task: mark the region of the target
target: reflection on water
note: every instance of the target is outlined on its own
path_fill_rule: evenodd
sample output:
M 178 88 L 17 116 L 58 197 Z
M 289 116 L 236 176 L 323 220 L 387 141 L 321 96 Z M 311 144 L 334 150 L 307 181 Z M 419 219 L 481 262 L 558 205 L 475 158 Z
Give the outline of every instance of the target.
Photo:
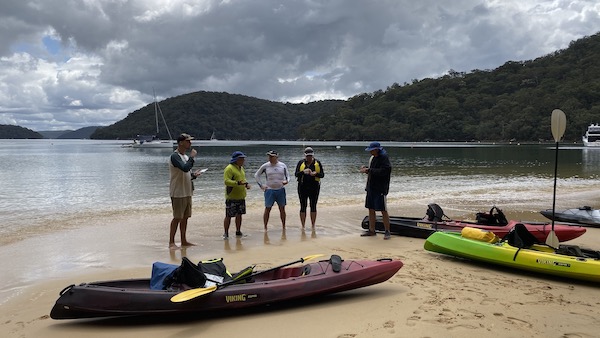
M 596 148 L 584 147 L 582 150 L 582 164 L 584 172 L 588 172 L 597 174 L 598 170 L 600 167 L 600 147 Z
M 233 249 L 230 243 L 230 239 L 227 239 L 223 241 L 224 243 L 224 250 L 227 251 L 241 251 L 244 249 L 242 243 L 242 239 L 238 237 L 235 238 L 235 243 Z
M 68 140 L 0 140 L 0 213 L 3 219 L 0 230 L 3 240 L 66 227 L 79 226 L 100 218 L 136 214 L 165 215 L 171 211 L 168 193 L 168 160 L 171 150 L 122 148 L 114 141 Z M 508 209 L 520 210 L 525 206 L 541 210 L 551 206 L 553 182 L 555 149 L 553 145 L 508 145 L 383 143 L 389 153 L 393 168 L 393 174 L 388 201 L 391 209 L 422 206 L 424 211 L 428 203 L 438 203 L 446 210 L 460 212 L 477 210 L 495 205 Z M 369 155 L 364 150 L 368 142 L 272 142 L 265 144 L 254 142 L 215 141 L 195 143 L 199 153 L 196 168 L 209 168 L 195 183 L 194 213 L 223 209 L 224 190 L 222 173 L 233 151 L 242 150 L 247 154 L 246 175 L 251 182 L 255 170 L 267 160 L 266 152 L 274 148 L 292 172 L 302 156 L 304 146 L 312 146 L 325 171 L 319 202 L 319 206 L 340 205 L 363 205 L 366 176 L 358 172 L 358 168 L 368 162 Z M 598 206 L 599 194 L 596 189 L 600 172 L 600 149 L 560 146 L 557 191 L 557 206 L 566 208 L 582 205 Z M 254 186 L 248 193 L 247 207 L 252 210 L 264 208 L 262 192 Z M 295 215 L 298 205 L 295 182 L 287 186 L 289 215 Z M 265 243 L 270 240 L 265 232 Z

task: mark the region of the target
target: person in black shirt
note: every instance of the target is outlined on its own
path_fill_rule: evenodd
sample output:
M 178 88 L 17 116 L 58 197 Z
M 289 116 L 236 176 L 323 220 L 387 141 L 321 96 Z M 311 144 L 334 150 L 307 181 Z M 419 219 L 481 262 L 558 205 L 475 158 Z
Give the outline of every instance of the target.
M 304 159 L 299 161 L 295 169 L 295 175 L 298 181 L 298 192 L 300 203 L 300 217 L 302 228 L 305 228 L 307 206 L 310 200 L 310 217 L 313 231 L 316 225 L 317 207 L 316 207 L 320 190 L 320 179 L 324 177 L 324 170 L 320 161 L 314 158 L 314 150 L 310 147 L 306 147 L 304 151 Z
M 390 239 L 390 221 L 388 212 L 386 206 L 386 197 L 389 191 L 389 187 L 391 178 L 391 164 L 388 155 L 379 142 L 372 142 L 365 150 L 371 152 L 371 156 L 368 166 L 362 166 L 359 171 L 368 175 L 366 187 L 366 194 L 365 207 L 369 209 L 369 230 L 360 235 L 363 236 L 375 236 L 376 211 L 380 211 L 382 215 L 385 231 L 384 240 Z

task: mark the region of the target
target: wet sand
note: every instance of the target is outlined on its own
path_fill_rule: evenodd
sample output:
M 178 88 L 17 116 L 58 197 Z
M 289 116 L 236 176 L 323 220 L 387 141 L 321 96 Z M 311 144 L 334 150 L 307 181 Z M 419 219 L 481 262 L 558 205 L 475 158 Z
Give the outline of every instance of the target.
M 272 210 L 269 232 L 262 232 L 262 211 L 254 211 L 245 217 L 243 230 L 247 237 L 222 241 L 222 211 L 198 214 L 191 219 L 188 239 L 199 245 L 185 249 L 169 250 L 167 244 L 169 215 L 130 215 L 98 220 L 96 224 L 31 238 L 0 247 L 2 255 L 2 299 L 0 333 L 3 337 L 49 337 L 84 336 L 88 338 L 113 336 L 124 337 L 338 337 L 597 337 L 600 324 L 600 293 L 596 285 L 478 264 L 425 251 L 422 239 L 393 236 L 390 241 L 383 241 L 383 236 L 360 238 L 360 222 L 367 212 L 362 206 L 339 206 L 320 208 L 317 228 L 314 234 L 308 229 L 302 234 L 295 209 L 288 210 L 288 229 L 283 233 L 279 225 L 278 210 Z M 403 260 L 405 266 L 388 281 L 374 286 L 304 302 L 296 302 L 221 317 L 199 316 L 55 321 L 47 316 L 60 291 L 68 285 L 91 281 L 149 276 L 152 263 L 156 261 L 179 263 L 182 255 L 198 260 L 222 257 L 231 271 L 258 263 L 257 268 L 265 268 L 289 262 L 311 254 L 338 255 L 345 259 L 374 259 L 386 257 Z M 587 234 L 569 242 L 599 249 L 600 229 L 588 228 Z M 424 212 L 424 207 L 409 207 L 390 214 L 418 216 Z M 539 214 L 509 214 L 509 218 L 544 220 Z M 201 222 L 215 226 L 202 228 L 194 225 Z

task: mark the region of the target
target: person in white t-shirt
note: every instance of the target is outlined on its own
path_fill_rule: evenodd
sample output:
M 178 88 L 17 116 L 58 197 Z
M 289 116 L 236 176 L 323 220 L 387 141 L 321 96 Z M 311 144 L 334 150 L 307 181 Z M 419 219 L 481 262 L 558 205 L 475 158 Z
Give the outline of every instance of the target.
M 269 161 L 265 163 L 256 171 L 255 176 L 256 181 L 261 189 L 264 191 L 265 203 L 265 209 L 263 217 L 264 227 L 266 232 L 272 206 L 277 202 L 280 212 L 280 216 L 282 224 L 282 228 L 285 229 L 286 221 L 286 214 L 285 210 L 286 200 L 286 196 L 285 185 L 287 185 L 289 181 L 289 174 L 287 166 L 282 162 L 278 161 L 278 153 L 273 150 L 266 153 L 269 157 Z M 263 173 L 265 176 L 265 183 L 261 179 Z

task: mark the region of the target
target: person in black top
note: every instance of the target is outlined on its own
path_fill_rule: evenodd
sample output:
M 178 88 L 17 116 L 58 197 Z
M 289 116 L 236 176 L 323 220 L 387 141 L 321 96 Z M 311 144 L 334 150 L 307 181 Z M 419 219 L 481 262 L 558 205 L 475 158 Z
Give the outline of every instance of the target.
M 314 158 L 314 150 L 310 147 L 306 147 L 304 151 L 305 158 L 299 161 L 295 169 L 295 175 L 298 181 L 298 192 L 300 203 L 300 217 L 302 228 L 305 229 L 306 213 L 308 202 L 310 200 L 310 217 L 313 230 L 316 224 L 317 208 L 316 207 L 320 190 L 320 179 L 324 177 L 324 170 L 320 161 Z
M 388 155 L 379 142 L 372 142 L 365 150 L 370 152 L 371 156 L 368 167 L 363 165 L 359 171 L 368 175 L 366 187 L 366 194 L 365 207 L 369 209 L 369 230 L 360 235 L 363 236 L 375 236 L 376 211 L 381 211 L 385 230 L 384 240 L 390 239 L 390 221 L 388 212 L 386 206 L 386 197 L 389 191 L 389 187 L 391 178 L 391 164 Z

